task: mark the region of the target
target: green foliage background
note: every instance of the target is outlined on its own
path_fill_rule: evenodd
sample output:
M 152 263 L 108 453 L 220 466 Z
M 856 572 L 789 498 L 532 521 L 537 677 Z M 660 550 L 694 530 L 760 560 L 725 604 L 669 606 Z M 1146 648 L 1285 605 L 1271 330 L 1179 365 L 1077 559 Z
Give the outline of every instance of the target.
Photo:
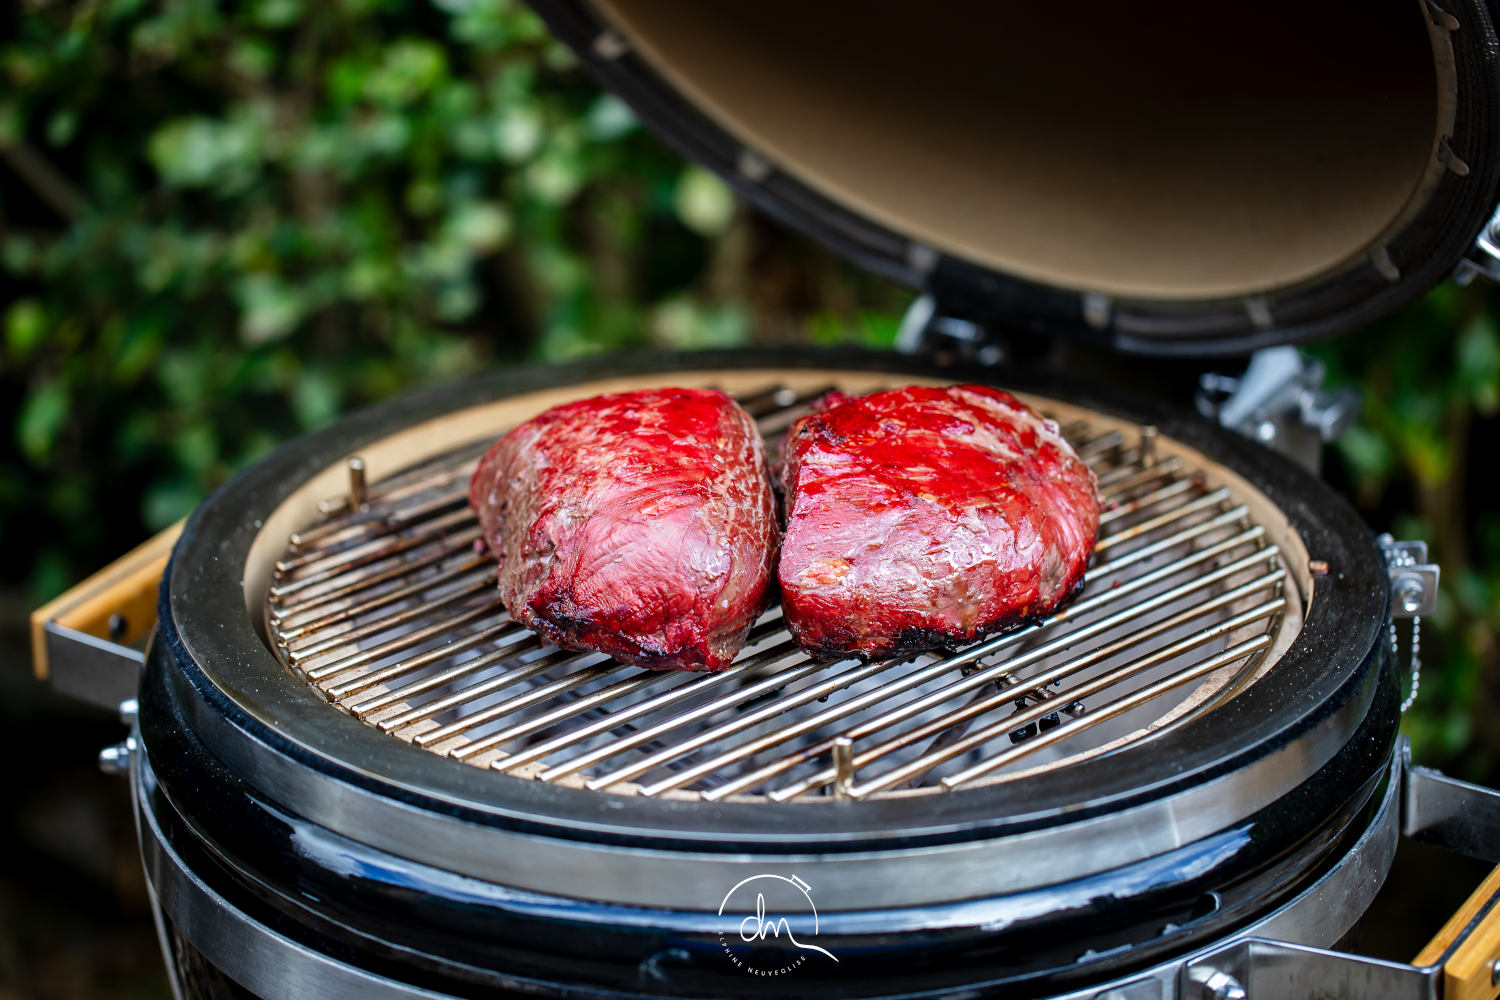
M 597 88 L 518 0 L 79 0 L 28 0 L 0 15 L 0 412 L 12 433 L 0 447 L 0 577 L 40 601 L 185 513 L 226 476 L 279 442 L 371 400 L 490 366 L 649 346 L 685 349 L 756 342 L 855 342 L 888 346 L 908 296 L 747 213 L 715 177 L 682 162 L 640 129 L 627 108 Z M 1376 525 L 1434 541 L 1446 575 L 1440 613 L 1424 632 L 1424 694 L 1409 724 L 1425 759 L 1482 777 L 1500 760 L 1500 734 L 1482 723 L 1494 713 L 1500 609 L 1500 521 L 1485 468 L 1500 394 L 1500 347 L 1493 294 L 1446 286 L 1389 322 L 1319 348 L 1337 378 L 1365 387 L 1365 420 L 1340 444 L 1332 474 Z

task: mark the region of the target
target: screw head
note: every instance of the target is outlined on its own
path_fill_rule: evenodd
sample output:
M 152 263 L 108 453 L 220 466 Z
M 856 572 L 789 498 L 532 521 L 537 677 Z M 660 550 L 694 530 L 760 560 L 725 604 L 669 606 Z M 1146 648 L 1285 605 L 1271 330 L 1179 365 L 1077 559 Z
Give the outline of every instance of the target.
M 1400 579 L 1396 594 L 1399 606 L 1406 614 L 1413 614 L 1422 607 L 1425 597 L 1425 587 L 1419 577 L 1407 576 Z
M 128 773 L 131 753 L 135 748 L 135 741 L 133 737 L 118 744 L 106 747 L 100 751 L 98 759 L 98 766 L 104 774 L 119 776 Z

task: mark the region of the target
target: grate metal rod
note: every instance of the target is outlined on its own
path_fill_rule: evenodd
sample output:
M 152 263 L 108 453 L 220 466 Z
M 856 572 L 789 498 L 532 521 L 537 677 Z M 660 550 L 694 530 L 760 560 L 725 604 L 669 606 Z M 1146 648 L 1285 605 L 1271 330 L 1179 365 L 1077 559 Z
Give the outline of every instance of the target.
M 606 661 L 573 672 L 497 704 L 473 713 L 443 727 L 418 735 L 414 740 L 419 746 L 427 746 L 461 734 L 477 726 L 500 718 L 558 694 L 562 694 L 625 669 L 627 665 L 613 661 Z M 600 654 L 588 653 L 573 658 L 579 660 Z
M 395 716 L 379 721 L 379 728 L 387 732 L 398 732 L 450 709 L 456 708 L 471 700 L 481 697 L 544 673 L 562 663 L 581 661 L 591 654 L 579 654 L 566 651 L 557 651 L 524 665 L 518 666 Z
M 474 521 L 470 510 L 463 509 L 427 522 L 420 531 L 409 535 L 379 538 L 344 551 L 324 561 L 317 570 L 271 588 L 271 598 L 278 600 L 357 568 L 383 560 L 440 539 L 454 529 Z
M 444 494 L 411 508 L 401 509 L 349 526 L 341 536 L 326 540 L 319 547 L 301 550 L 295 557 L 277 563 L 275 567 L 278 574 L 287 574 L 304 569 L 328 558 L 333 554 L 350 551 L 354 544 L 370 544 L 359 540 L 365 536 L 377 533 L 389 533 L 461 507 L 467 503 L 467 489 Z
M 906 662 L 902 657 L 855 666 L 796 693 L 704 730 L 673 745 L 626 766 L 589 780 L 585 785 L 591 790 L 598 790 L 636 777 L 686 753 L 755 725 L 787 710 L 819 699 Z M 661 727 L 652 727 L 651 733 L 665 726 L 664 732 L 678 727 L 675 720 L 670 720 Z
M 882 700 L 917 686 L 959 667 L 975 661 L 1017 641 L 1024 635 L 1033 632 L 1043 626 L 1032 626 L 999 637 L 894 680 L 879 690 L 822 711 L 811 717 L 825 722 L 863 706 L 855 704 L 875 696 Z M 1105 592 L 1094 599 L 1093 607 L 1120 600 L 1156 579 L 1161 579 L 1209 559 L 1234 546 L 1221 542 L 1220 545 L 1205 549 L 1171 566 L 1165 567 L 1148 576 Z M 761 715 L 753 714 L 729 721 L 693 737 L 681 745 L 683 752 L 743 731 L 763 719 Z M 633 778 L 663 762 L 656 758 L 677 756 L 669 749 L 595 779 L 588 786 L 594 788 Z M 858 670 L 849 671 L 838 676 L 848 678 L 846 682 L 825 692 L 847 687 L 879 671 L 863 672 L 871 667 L 877 667 L 882 670 L 898 661 L 882 661 Z M 1268 550 L 1262 549 L 1248 559 L 1260 561 Z M 1086 609 L 1076 606 L 1062 614 L 1075 615 Z M 808 690 L 821 692 L 829 681 Z M 793 707 L 794 699 L 777 704 Z M 807 692 L 801 692 L 797 697 L 804 697 Z M 802 704 L 816 697 L 794 704 Z M 669 720 L 664 726 L 673 723 Z
M 1280 597 L 1108 671 L 1071 689 L 1067 696 L 1076 699 L 1089 698 L 1127 680 L 1152 667 L 1160 665 L 1246 625 L 1279 612 L 1286 604 Z M 944 747 L 884 773 L 853 790 L 856 797 L 901 783 L 938 765 L 1034 722 L 1055 711 L 1056 707 L 1044 702 L 1013 714 L 965 735 Z M 1114 717 L 1107 710 L 1120 702 L 1112 701 L 1105 706 L 1069 722 L 1076 729 L 1083 723 L 1091 725 Z M 1175 682 L 1169 688 L 1190 680 L 1183 671 L 1162 679 Z M 1010 761 L 1023 755 L 1009 752 L 986 758 L 986 762 L 1003 757 Z M 991 708 L 1013 701 L 1013 695 L 991 700 Z M 1033 743 L 1038 738 L 1034 736 L 1013 749 Z M 1037 683 L 1051 683 L 1040 679 L 1054 673 L 1049 671 L 1037 678 Z
M 1179 460 L 1174 457 L 1148 469 L 1125 468 L 1109 469 L 1106 473 L 1097 475 L 1101 495 L 1107 497 L 1142 488 L 1157 480 L 1171 478 L 1180 466 Z
M 664 681 L 677 679 L 680 672 L 643 670 L 634 675 L 537 717 L 501 730 L 473 742 L 454 752 L 453 756 L 464 759 L 483 751 L 545 728 L 571 716 L 578 715 L 609 699 L 623 697 Z M 793 651 L 787 643 L 773 649 L 757 654 L 726 669 L 704 676 L 705 680 L 720 681 L 742 679 L 750 672 L 786 659 Z M 496 769 L 508 770 L 534 759 L 536 755 L 529 753 L 520 755 L 523 759 L 509 757 L 493 762 Z M 616 727 L 631 716 L 628 708 L 623 708 L 601 720 L 605 729 Z M 657 697 L 661 699 L 694 683 L 690 681 Z M 579 738 L 575 730 L 567 735 L 570 743 Z M 768 633 L 775 630 L 775 625 L 763 630 Z M 599 698 L 607 692 L 608 698 Z
M 404 558 L 406 553 L 391 553 L 391 558 L 369 566 L 357 567 L 307 588 L 306 592 L 294 595 L 305 601 L 315 602 L 297 610 L 302 611 L 377 585 L 409 575 L 415 567 L 421 564 L 423 557 L 410 560 Z M 434 546 L 434 551 L 426 556 L 432 563 L 439 562 L 471 548 L 481 535 L 478 526 L 443 537 L 425 539 L 420 547 Z M 288 594 L 284 591 L 278 594 L 273 586 L 271 596 L 273 604 L 283 602 Z
M 1221 505 L 1229 501 L 1230 496 L 1228 489 L 1221 489 L 1205 495 L 1181 506 L 1103 537 L 1093 546 L 1096 554 L 1122 543 L 1149 533 L 1171 522 Z
M 1269 647 L 1272 640 L 1269 634 L 1260 634 L 1182 672 L 1163 679 L 1106 706 L 1098 712 L 1071 720 L 953 775 L 941 779 L 942 787 L 950 790 L 1001 767 L 1023 756 L 1072 736 L 1077 732 L 1108 720 L 1146 703 L 1172 689 L 1202 678 L 1225 666 Z M 860 788 L 850 792 L 857 797 L 867 794 L 869 790 Z M 1284 607 L 1284 599 L 1276 603 Z
M 351 695 L 360 693 L 394 678 L 409 674 L 489 642 L 503 640 L 517 633 L 515 624 L 507 619 L 495 625 L 464 635 L 421 654 L 325 688 L 331 698 L 341 700 Z
M 462 662 L 446 669 L 389 689 L 384 693 L 346 707 L 357 717 L 363 718 L 377 711 L 439 687 L 452 683 L 495 664 L 503 662 L 536 647 L 535 637 L 526 631 L 522 638 L 479 656 Z
M 396 611 L 323 640 L 299 644 L 294 641 L 288 643 L 288 654 L 293 664 L 316 657 L 415 619 L 425 617 L 433 612 L 451 606 L 495 586 L 495 575 L 492 571 L 477 576 L 474 580 L 427 602 Z M 309 634 L 308 639 L 313 640 L 315 636 Z M 371 610 L 367 605 L 362 611 Z
M 1142 485 L 1156 480 L 1176 475 L 1181 467 L 1181 462 L 1175 455 L 1145 470 L 1133 464 L 1124 464 L 1116 466 L 1107 466 L 1095 472 L 1102 490 L 1126 488 Z
M 455 468 L 446 467 L 438 472 L 417 479 L 406 485 L 390 486 L 403 477 L 399 476 L 379 481 L 368 493 L 366 509 L 361 511 L 347 511 L 344 516 L 331 518 L 323 523 L 293 534 L 288 538 L 292 547 L 298 549 L 316 545 L 323 547 L 340 544 L 349 538 L 348 532 L 366 533 L 368 529 L 382 527 L 391 515 L 385 512 L 384 507 L 416 493 L 446 486 L 449 482 L 470 477 L 478 461 L 472 459 Z M 442 455 L 434 461 L 443 461 Z
M 1183 529 L 1172 535 L 1137 549 L 1129 551 L 1112 560 L 1090 567 L 1091 581 L 1096 582 L 1104 577 L 1128 568 L 1138 562 L 1149 559 L 1175 547 L 1217 530 L 1237 525 L 1242 527 L 1248 523 L 1248 507 L 1242 505 L 1226 511 L 1208 520 L 1202 521 Z
M 1154 610 L 1202 588 L 1195 580 L 1192 589 L 1163 600 L 1164 595 L 1012 658 L 968 674 L 939 689 L 839 734 L 858 740 L 1000 678 L 1013 675 L 1015 671 L 1118 626 L 1148 610 Z M 891 697 L 952 669 L 951 661 L 944 660 L 920 672 L 924 679 L 916 683 L 902 683 L 870 692 L 824 710 L 798 722 L 735 747 L 642 791 L 647 795 L 678 786 L 701 775 L 691 773 L 701 767 L 707 773 L 815 730 Z M 1153 625 L 1099 649 L 1020 683 L 1036 689 L 1071 675 L 1077 670 L 1162 631 L 1171 625 Z M 963 718 L 967 709 L 957 709 L 945 716 L 943 728 Z M 860 767 L 882 756 L 866 750 L 859 761 Z M 831 739 L 816 744 L 821 750 L 831 746 Z M 1010 693 L 1005 700 L 1014 700 L 1016 694 Z M 1196 609 L 1185 620 L 1198 616 Z
M 1201 488 L 1202 484 L 1191 478 L 1174 481 L 1167 485 L 1122 504 L 1105 510 L 1101 513 L 1099 522 L 1102 527 L 1115 521 L 1181 495 Z M 1228 490 L 1219 490 L 1224 499 L 1228 498 Z
M 970 703 L 944 719 L 937 720 L 887 740 L 863 752 L 856 763 L 862 767 L 875 762 L 889 754 L 928 737 L 956 722 L 966 721 L 1015 700 L 1015 690 L 1008 689 L 994 696 Z M 1048 685 L 1062 679 L 1079 669 L 1118 654 L 1129 646 L 1127 642 L 1116 642 L 1087 654 L 1085 662 L 1075 661 L 1046 671 L 1020 682 L 1029 685 Z M 770 793 L 774 801 L 783 801 L 828 783 L 834 776 L 831 771 L 825 771 Z M 1235 600 L 1266 588 L 1259 580 L 1238 590 Z M 1082 687 L 1062 692 L 1072 702 L 1094 693 Z M 1011 731 L 1034 720 L 1012 718 L 1005 720 Z M 1180 625 L 1199 615 L 1184 612 L 1174 623 Z M 862 726 L 851 730 L 848 735 L 856 739 L 866 728 Z M 918 776 L 914 772 L 891 784 Z M 1005 674 L 993 678 L 998 681 L 1006 679 Z
M 1119 431 L 1108 431 L 1076 447 L 1075 452 L 1086 461 L 1099 458 L 1108 452 L 1119 447 L 1123 442 L 1123 437 Z
M 508 770 L 547 756 L 625 721 L 648 715 L 690 696 L 704 693 L 729 680 L 744 676 L 739 671 L 731 677 L 724 671 L 681 686 L 642 703 L 627 707 L 609 717 L 561 736 L 494 765 L 498 769 Z M 773 674 L 732 693 L 736 704 L 743 704 L 824 669 L 825 663 L 812 661 L 791 669 Z M 617 744 L 610 744 L 550 768 L 538 775 L 539 780 L 553 781 L 621 753 L 621 747 Z M 727 706 L 717 701 L 703 704 L 673 718 L 664 732 L 723 710 Z M 746 666 L 769 666 L 797 653 L 794 642 L 775 647 L 763 661 L 759 653 Z
M 404 633 L 375 647 L 305 669 L 306 676 L 315 681 L 371 664 L 401 650 L 416 646 L 451 632 L 456 625 L 472 622 L 492 614 L 505 615 L 503 603 L 497 594 L 490 599 L 423 628 Z
M 866 720 L 834 737 L 827 738 L 705 793 L 705 798 L 716 800 L 749 788 L 825 753 L 837 738 L 846 737 L 856 741 L 914 717 L 961 693 L 1009 678 L 1028 687 L 1041 687 L 1146 640 L 1275 585 L 1286 576 L 1284 570 L 1278 569 L 1251 582 L 1092 650 L 1055 669 L 1064 671 L 1054 676 L 1051 669 L 1035 678 L 1015 679 L 1013 672 L 1105 631 L 1120 623 L 1112 618 L 968 675 L 954 685 L 913 700 L 875 718 Z M 860 752 L 855 764 L 861 768 L 897 750 L 933 735 L 978 713 L 975 702 Z M 836 777 L 830 768 L 805 779 L 779 801 L 821 786 Z M 1160 607 L 1186 596 L 1180 594 L 1156 603 Z M 1016 696 L 1012 690 L 1003 700 L 1013 701 Z M 1154 610 L 1142 604 L 1141 611 Z
M 289 645 L 295 645 L 296 640 L 361 615 L 425 592 L 432 591 L 473 571 L 484 570 L 493 578 L 490 559 L 483 557 L 476 557 L 472 559 L 403 587 L 372 598 L 361 604 L 346 607 L 294 627 L 279 629 L 279 635 Z M 278 619 L 273 624 L 283 625 L 286 619 Z

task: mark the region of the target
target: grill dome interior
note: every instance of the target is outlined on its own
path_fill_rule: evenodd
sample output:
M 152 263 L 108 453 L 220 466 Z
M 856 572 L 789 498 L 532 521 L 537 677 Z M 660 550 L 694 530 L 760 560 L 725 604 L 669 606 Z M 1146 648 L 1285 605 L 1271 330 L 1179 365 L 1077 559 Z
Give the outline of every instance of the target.
M 895 230 L 985 266 L 1056 286 L 1128 297 L 1187 300 L 1252 294 L 1324 274 L 1374 249 L 1421 199 L 1443 169 L 1435 155 L 1443 117 L 1434 51 L 1422 5 L 1415 0 L 1274 2 L 1224 6 L 1178 3 L 1001 4 L 944 0 L 919 6 L 885 0 L 859 4 L 745 0 L 682 4 L 673 0 L 599 0 L 598 5 L 652 67 L 730 133 L 823 194 Z

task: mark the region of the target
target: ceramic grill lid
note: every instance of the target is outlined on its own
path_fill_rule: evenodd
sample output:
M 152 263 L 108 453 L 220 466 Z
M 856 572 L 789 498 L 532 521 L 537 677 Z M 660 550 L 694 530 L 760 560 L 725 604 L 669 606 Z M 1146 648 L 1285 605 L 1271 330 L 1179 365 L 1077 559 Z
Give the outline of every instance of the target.
M 1004 329 L 1084 336 L 1136 354 L 1220 355 L 1347 330 L 1395 308 L 1448 275 L 1474 242 L 1495 206 L 1500 160 L 1490 128 L 1500 97 L 1491 18 L 1483 3 L 1346 0 L 1221 5 L 1084 2 L 1061 13 L 1046 4 L 990 4 L 961 0 L 805 4 L 782 0 L 532 0 L 532 5 L 610 89 L 677 149 L 715 170 L 751 201 L 870 269 L 932 292 L 942 312 Z

